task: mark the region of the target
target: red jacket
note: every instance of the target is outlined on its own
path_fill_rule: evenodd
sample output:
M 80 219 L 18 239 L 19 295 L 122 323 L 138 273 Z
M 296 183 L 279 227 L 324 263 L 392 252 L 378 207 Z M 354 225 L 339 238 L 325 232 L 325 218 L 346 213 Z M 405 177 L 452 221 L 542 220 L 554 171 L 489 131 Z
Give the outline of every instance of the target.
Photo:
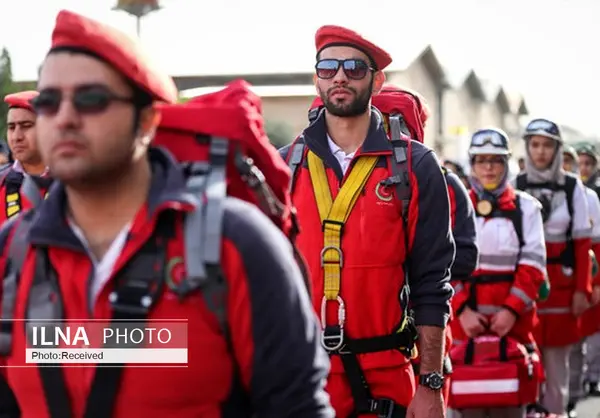
M 217 418 L 249 416 L 306 417 L 333 417 L 323 385 L 328 369 L 328 360 L 319 343 L 315 318 L 289 243 L 282 233 L 255 207 L 239 200 L 230 198 L 225 203 L 221 266 L 227 283 L 227 316 L 232 343 L 231 352 L 220 330 L 217 319 L 207 308 L 201 295 L 194 292 L 182 301 L 166 287 L 150 314 L 149 319 L 188 318 L 188 368 L 124 368 L 112 418 L 139 417 L 196 417 Z M 114 277 L 102 289 L 91 313 L 88 301 L 88 277 L 92 269 L 89 256 L 66 222 L 64 213 L 65 195 L 60 184 L 37 212 L 30 231 L 30 243 L 49 245 L 48 254 L 50 263 L 56 271 L 67 318 L 110 318 L 112 314 L 108 296 L 114 285 Z M 153 182 L 147 204 L 141 208 L 133 222 L 127 242 L 115 265 L 114 276 L 150 237 L 157 225 L 157 217 L 170 209 L 182 214 L 194 208 L 184 193 L 185 179 L 176 165 L 162 153 L 152 151 Z M 0 369 L 18 401 L 24 418 L 48 418 L 42 384 L 36 367 L 15 367 L 24 365 L 25 335 L 22 323 L 15 323 L 12 352 L 4 361 L 10 367 Z M 63 372 L 75 417 L 82 417 L 94 372 L 94 368 L 64 368 Z M 22 271 L 16 303 L 15 318 L 24 318 L 34 269 L 34 252 L 29 251 Z M 182 221 L 178 216 L 173 237 L 167 244 L 168 260 L 183 256 Z M 9 238 L 5 227 L 1 239 L 4 249 Z M 4 257 L 0 267 L 4 269 Z
M 444 176 L 432 151 L 418 142 L 412 142 L 412 167 L 411 184 L 412 196 L 409 207 L 408 231 L 404 231 L 400 199 L 381 199 L 376 191 L 379 182 L 393 175 L 392 168 L 388 165 L 392 152 L 379 112 L 372 112 L 370 129 L 362 146 L 357 152 L 345 176 L 337 160 L 329 149 L 326 133 L 325 112 L 321 112 L 318 118 L 306 129 L 298 140 L 303 140 L 307 148 L 323 160 L 333 199 L 350 171 L 353 163 L 362 155 L 377 155 L 381 158 L 370 176 L 345 225 L 342 237 L 342 248 L 344 259 L 341 276 L 341 294 L 346 306 L 345 332 L 351 338 L 363 338 L 388 335 L 398 326 L 403 313 L 397 297 L 404 283 L 404 261 L 410 256 L 410 295 L 417 325 L 445 326 L 449 315 L 449 299 L 452 293 L 448 271 L 454 252 L 450 228 L 450 213 Z M 319 309 L 325 292 L 320 256 L 323 245 L 323 232 L 308 168 L 304 157 L 304 163 L 298 168 L 292 197 L 296 207 L 301 231 L 298 237 L 298 247 L 305 258 L 310 271 L 314 307 Z M 365 373 L 374 397 L 387 397 L 406 407 L 412 398 L 413 379 L 408 360 L 398 349 L 359 355 L 360 364 Z M 349 392 L 342 386 L 347 384 L 339 377 L 344 372 L 339 356 L 333 356 L 328 389 L 338 416 L 347 416 L 352 409 Z M 370 371 L 388 375 L 379 383 L 370 378 Z M 336 324 L 337 311 L 327 311 L 327 323 Z M 289 146 L 281 150 L 283 157 L 289 157 Z M 405 247 L 405 234 L 408 234 L 409 249 Z

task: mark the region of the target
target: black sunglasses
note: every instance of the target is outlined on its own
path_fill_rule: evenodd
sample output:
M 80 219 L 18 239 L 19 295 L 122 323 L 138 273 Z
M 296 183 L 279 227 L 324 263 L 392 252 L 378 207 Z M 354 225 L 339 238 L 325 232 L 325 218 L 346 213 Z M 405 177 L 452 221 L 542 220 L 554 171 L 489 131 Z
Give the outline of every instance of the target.
M 318 61 L 315 66 L 317 78 L 326 79 L 332 79 L 338 72 L 341 66 L 347 78 L 354 80 L 361 80 L 367 75 L 369 71 L 374 71 L 374 69 L 367 64 L 364 60 L 358 59 L 347 59 L 343 60 L 333 59 L 323 59 Z
M 81 114 L 91 114 L 103 112 L 114 102 L 128 103 L 132 104 L 135 102 L 133 98 L 119 96 L 111 92 L 108 88 L 101 86 L 83 86 L 76 89 L 70 98 L 73 107 Z M 45 89 L 40 91 L 39 95 L 31 100 L 31 104 L 35 110 L 37 114 L 46 115 L 51 115 L 55 114 L 59 111 L 61 103 L 65 98 L 60 90 L 56 89 Z

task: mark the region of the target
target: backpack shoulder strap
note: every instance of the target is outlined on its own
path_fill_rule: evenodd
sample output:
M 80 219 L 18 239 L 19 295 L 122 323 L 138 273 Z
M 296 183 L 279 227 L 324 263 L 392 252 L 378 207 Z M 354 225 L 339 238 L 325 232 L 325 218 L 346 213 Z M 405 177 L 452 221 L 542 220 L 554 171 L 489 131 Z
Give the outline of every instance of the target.
M 521 191 L 525 191 L 527 188 L 528 182 L 527 184 L 527 179 L 526 174 L 522 173 L 517 175 L 516 180 L 516 189 Z
M 391 184 L 396 184 L 397 198 L 401 200 L 402 204 L 402 216 L 406 228 L 408 225 L 408 212 L 411 195 L 410 174 L 411 164 L 410 160 L 412 149 L 410 139 L 403 139 L 403 135 L 406 136 L 406 124 L 401 114 L 392 114 L 389 118 L 391 142 L 393 151 L 391 168 L 394 175 L 389 179 Z
M 228 149 L 228 140 L 223 138 L 211 138 L 209 151 L 210 167 L 208 174 L 204 169 L 194 170 L 194 163 L 187 181 L 187 190 L 194 196 L 206 196 L 205 202 L 198 198 L 197 209 L 187 215 L 184 221 L 184 240 L 185 262 L 187 277 L 181 284 L 177 291 L 181 297 L 196 289 L 200 289 L 207 307 L 216 317 L 224 334 L 228 339 L 225 300 L 226 300 L 227 284 L 220 265 L 224 203 L 227 195 L 226 178 L 226 165 Z M 206 167 L 203 163 L 197 167 Z
M 296 175 L 298 168 L 302 163 L 305 151 L 304 137 L 301 135 L 293 142 L 289 150 L 287 161 L 289 167 L 291 172 L 291 176 L 289 189 L 291 194 L 293 192 L 295 183 Z
M 577 184 L 577 180 L 574 176 L 566 175 L 565 178 L 565 183 L 563 189 L 565 191 L 568 211 L 571 219 L 569 226 L 569 230 L 573 229 L 572 228 L 572 224 L 574 211 L 574 194 L 575 188 Z
M 8 248 L 4 249 L 6 257 L 6 261 L 2 284 L 1 307 L 2 322 L 0 328 L 0 355 L 5 356 L 10 354 L 12 346 L 12 338 L 14 311 L 16 298 L 20 275 L 26 258 L 28 247 L 28 235 L 33 217 L 33 209 L 19 217 L 15 217 L 7 221 L 2 227 L 0 234 L 0 238 L 3 242 L 8 244 Z
M 509 215 L 518 238 L 519 244 L 521 249 L 525 244 L 523 230 L 523 215 L 521 205 L 521 194 L 519 191 L 515 191 L 515 198 L 514 202 L 515 204 L 515 210 L 510 212 L 514 215 L 511 216 Z
M 7 170 L 2 173 L 4 186 L 5 186 L 5 213 L 6 219 L 10 219 L 20 212 L 22 207 L 21 196 L 21 188 L 23 184 L 23 177 L 17 177 L 17 172 L 14 177 L 9 175 L 11 171 Z M 22 179 L 18 182 L 18 178 Z

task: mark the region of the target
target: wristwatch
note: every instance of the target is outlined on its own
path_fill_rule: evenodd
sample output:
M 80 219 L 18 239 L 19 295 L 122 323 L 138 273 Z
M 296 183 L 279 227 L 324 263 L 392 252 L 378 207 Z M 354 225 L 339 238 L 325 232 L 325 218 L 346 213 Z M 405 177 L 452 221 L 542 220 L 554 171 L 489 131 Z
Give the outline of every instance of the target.
M 435 372 L 424 374 L 419 376 L 419 384 L 429 388 L 433 390 L 439 390 L 443 387 L 444 383 L 444 377 L 441 373 Z

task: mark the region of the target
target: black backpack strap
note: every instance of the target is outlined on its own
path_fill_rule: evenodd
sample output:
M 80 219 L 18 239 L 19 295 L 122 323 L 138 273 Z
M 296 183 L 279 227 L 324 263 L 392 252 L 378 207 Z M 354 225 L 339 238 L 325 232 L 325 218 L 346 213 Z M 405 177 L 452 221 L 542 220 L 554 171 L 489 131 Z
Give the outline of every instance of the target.
M 574 215 L 574 194 L 575 188 L 577 184 L 577 180 L 575 177 L 567 175 L 565 178 L 565 182 L 564 189 L 566 197 L 566 201 L 569 215 L 570 218 L 567 233 L 567 241 L 572 240 L 573 221 Z
M 23 174 L 12 171 L 9 171 L 6 175 L 4 180 L 5 186 L 5 213 L 6 219 L 10 219 L 19 213 L 22 207 L 21 196 L 20 190 L 23 183 Z
M 408 154 L 410 151 L 410 140 L 401 138 L 408 130 L 403 117 L 399 114 L 389 115 L 390 134 L 393 153 L 393 158 L 391 166 L 393 175 L 391 178 L 385 180 L 388 186 L 392 184 L 396 185 L 397 198 L 401 200 L 402 204 L 402 216 L 405 223 L 405 230 L 407 230 L 408 216 L 408 212 L 411 195 L 410 180 L 410 170 L 408 158 Z
M 318 118 L 319 114 L 322 109 L 322 107 L 318 107 L 316 108 L 310 109 L 308 113 L 308 119 L 310 124 L 311 124 Z
M 515 201 L 514 199 L 515 209 L 513 210 L 504 212 L 504 216 L 508 218 L 512 223 L 519 242 L 520 249 L 522 249 L 525 244 L 523 230 L 523 216 L 520 199 L 521 200 L 519 191 L 515 191 Z
M 165 281 L 165 275 L 167 259 L 167 242 L 174 237 L 175 215 L 171 210 L 164 212 L 157 221 L 155 233 L 117 276 L 115 289 L 109 296 L 113 311 L 112 325 L 119 323 L 120 328 L 136 322 L 133 326 L 139 326 L 139 323 L 145 321 L 150 311 L 161 294 Z M 112 416 L 113 410 L 123 371 L 123 364 L 110 364 L 96 369 L 86 406 L 84 418 L 103 418 Z M 56 370 L 60 372 L 60 368 L 53 369 L 39 368 L 43 378 L 46 370 Z M 49 401 L 55 395 L 46 391 L 46 397 Z
M 291 172 L 291 176 L 289 190 L 291 194 L 293 192 L 296 178 L 297 171 L 303 160 L 305 149 L 304 139 L 301 135 L 292 145 L 290 150 L 290 154 L 288 160 L 288 166 Z
M 56 271 L 52 268 L 46 247 L 35 248 L 35 262 L 33 282 L 28 298 L 27 319 L 49 320 L 51 328 L 58 325 L 51 320 L 64 318 L 64 309 L 60 298 L 51 299 L 47 296 L 54 294 L 58 295 L 60 291 Z M 38 366 L 38 369 L 48 408 L 51 418 L 72 417 L 72 410 L 67 388 L 65 383 L 61 365 L 56 363 Z M 43 326 L 44 323 L 27 321 L 27 326 L 28 339 L 31 343 L 31 326 Z
M 517 175 L 516 180 L 516 189 L 522 191 L 526 191 L 528 185 L 527 178 L 525 173 L 522 173 Z

